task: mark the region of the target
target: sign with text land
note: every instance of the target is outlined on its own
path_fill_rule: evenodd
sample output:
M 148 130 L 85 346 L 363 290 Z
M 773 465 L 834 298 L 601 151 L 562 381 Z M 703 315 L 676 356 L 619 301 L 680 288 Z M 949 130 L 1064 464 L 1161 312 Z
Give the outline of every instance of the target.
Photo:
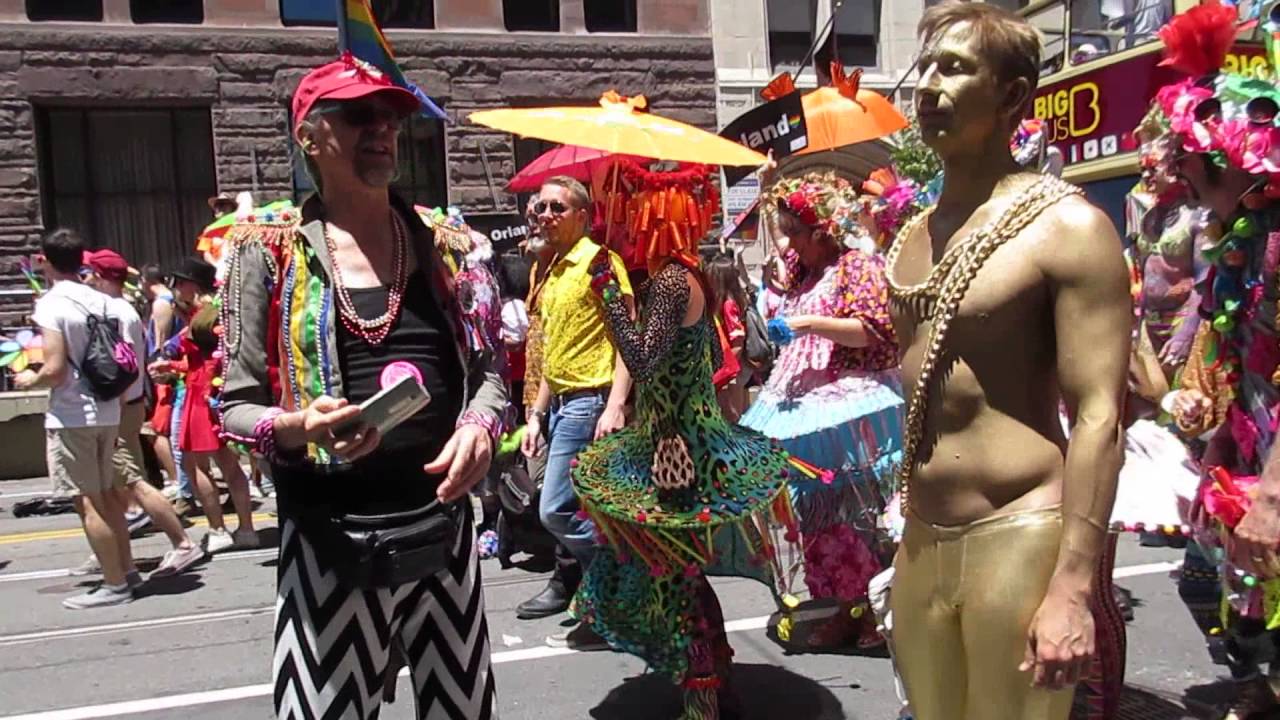
M 720 135 L 766 155 L 772 150 L 775 159 L 783 158 L 808 147 L 807 131 L 800 92 L 793 92 L 787 95 L 754 108 L 739 116 L 721 131 Z M 756 168 L 744 167 L 724 167 L 726 180 L 730 187 L 754 172 Z

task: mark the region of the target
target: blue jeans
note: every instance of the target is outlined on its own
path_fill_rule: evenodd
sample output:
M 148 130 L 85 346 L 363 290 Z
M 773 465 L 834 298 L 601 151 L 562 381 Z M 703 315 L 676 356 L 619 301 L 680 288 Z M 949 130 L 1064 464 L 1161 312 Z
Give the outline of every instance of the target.
M 183 453 L 180 447 L 183 413 L 183 407 L 186 401 L 186 392 L 185 383 L 180 382 L 176 385 L 170 424 L 170 434 L 171 452 L 174 459 L 177 476 L 176 480 L 181 497 L 190 500 L 194 498 L 194 490 L 191 479 L 184 469 L 183 464 Z
M 558 397 L 553 399 L 548 428 L 549 441 L 546 449 L 547 457 L 545 476 L 540 498 L 539 513 L 545 528 L 565 546 L 581 564 L 585 572 L 596 552 L 594 524 L 588 519 L 578 519 L 577 514 L 580 504 L 571 484 L 570 464 L 576 455 L 593 441 L 596 426 L 605 406 L 605 393 L 591 395 L 580 395 L 564 401 Z

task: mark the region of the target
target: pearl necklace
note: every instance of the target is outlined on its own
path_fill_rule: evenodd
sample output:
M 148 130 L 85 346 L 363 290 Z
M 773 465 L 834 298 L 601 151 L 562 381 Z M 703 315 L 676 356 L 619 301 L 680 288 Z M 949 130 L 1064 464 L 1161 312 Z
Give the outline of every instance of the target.
M 353 334 L 374 346 L 380 345 L 389 334 L 399 315 L 408 279 L 407 247 L 408 243 L 402 222 L 393 209 L 391 217 L 394 238 L 393 257 L 393 282 L 388 291 L 387 310 L 376 318 L 364 319 L 358 313 L 345 285 L 336 259 L 336 247 L 326 222 L 324 229 L 324 238 L 330 255 L 335 289 L 338 300 L 339 314 L 344 326 Z

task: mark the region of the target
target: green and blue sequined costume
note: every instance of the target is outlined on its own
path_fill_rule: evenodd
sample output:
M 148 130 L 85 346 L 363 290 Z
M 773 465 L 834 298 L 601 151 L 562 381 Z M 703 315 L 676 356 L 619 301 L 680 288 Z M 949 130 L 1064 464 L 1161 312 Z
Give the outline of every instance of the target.
M 796 534 L 785 483 L 793 468 L 786 453 L 767 437 L 728 423 L 721 414 L 711 379 L 720 351 L 711 321 L 705 316 L 691 326 L 681 326 L 690 298 L 687 268 L 674 262 L 661 269 L 645 292 L 641 323 L 633 323 L 621 297 L 604 292 L 607 319 L 614 339 L 636 383 L 636 416 L 626 429 L 597 441 L 579 455 L 573 470 L 574 487 L 606 546 L 594 560 L 575 599 L 575 612 L 615 648 L 643 658 L 654 670 L 695 691 L 717 686 L 729 662 L 719 609 L 705 577 L 709 575 L 749 576 L 772 585 L 781 598 L 779 552 L 788 552 Z

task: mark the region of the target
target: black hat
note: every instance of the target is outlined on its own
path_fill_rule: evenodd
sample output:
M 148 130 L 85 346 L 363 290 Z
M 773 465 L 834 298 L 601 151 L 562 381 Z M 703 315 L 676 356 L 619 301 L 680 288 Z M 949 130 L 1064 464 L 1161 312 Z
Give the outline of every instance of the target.
M 215 289 L 216 281 L 216 270 L 213 265 L 198 257 L 190 256 L 183 259 L 179 266 L 170 273 L 174 279 L 185 279 L 196 283 L 204 292 L 211 292 Z

